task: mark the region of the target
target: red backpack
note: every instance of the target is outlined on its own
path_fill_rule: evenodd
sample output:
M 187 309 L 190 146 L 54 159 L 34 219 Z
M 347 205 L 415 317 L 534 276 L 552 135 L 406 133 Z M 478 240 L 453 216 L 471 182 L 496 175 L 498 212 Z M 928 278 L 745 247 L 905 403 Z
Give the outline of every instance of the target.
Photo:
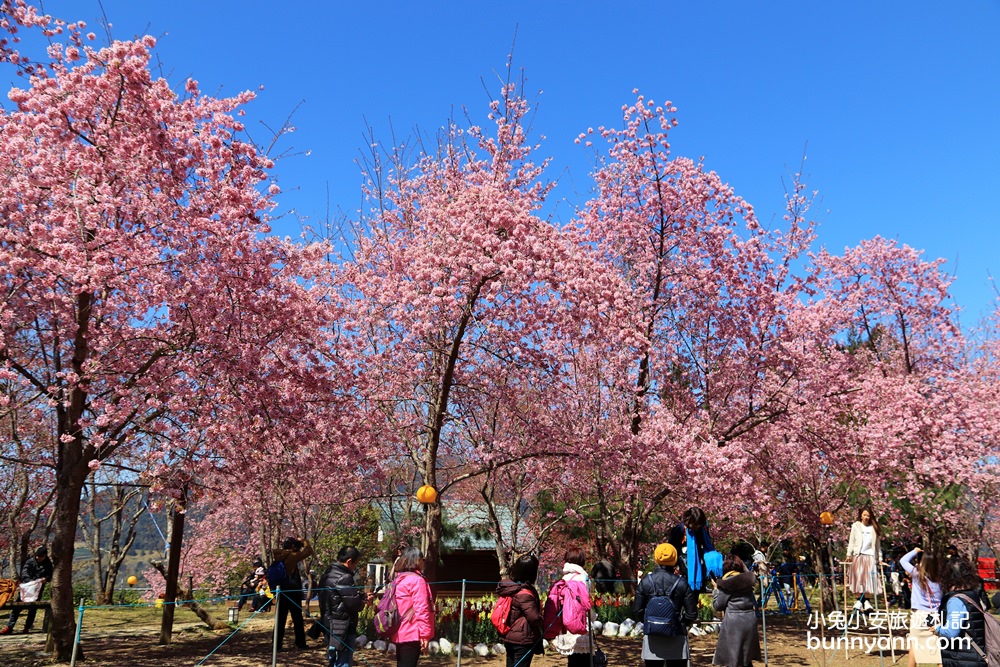
M 511 628 L 509 621 L 512 605 L 513 595 L 509 596 L 499 596 L 491 614 L 491 621 L 501 637 L 505 636 L 510 632 Z M 520 590 L 529 590 L 527 587 Z

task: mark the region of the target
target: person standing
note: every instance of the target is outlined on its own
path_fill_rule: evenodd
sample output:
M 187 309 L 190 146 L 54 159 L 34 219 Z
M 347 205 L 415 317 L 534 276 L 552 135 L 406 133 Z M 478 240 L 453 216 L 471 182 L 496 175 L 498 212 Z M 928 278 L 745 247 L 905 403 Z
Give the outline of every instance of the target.
M 552 639 L 551 644 L 560 654 L 567 656 L 567 667 L 589 667 L 591 657 L 592 647 L 590 633 L 578 635 L 565 630 L 566 618 L 563 619 L 564 632 Z M 562 580 L 575 587 L 574 590 L 580 595 L 586 595 L 588 599 L 593 590 L 591 579 L 587 576 L 584 566 L 586 555 L 582 549 L 575 547 L 569 547 L 565 553 Z M 591 619 L 586 617 L 581 624 L 588 628 Z M 549 628 L 543 628 L 543 632 L 547 632 Z M 578 622 L 582 619 L 574 619 Z
M 986 650 L 986 634 L 984 613 L 977 600 L 978 591 L 982 583 L 975 569 L 970 562 L 960 557 L 948 558 L 944 565 L 941 584 L 944 592 L 941 604 L 943 623 L 934 628 L 934 634 L 951 640 L 940 647 L 942 667 L 986 667 L 987 661 L 976 649 Z M 975 648 L 970 642 L 959 640 L 961 636 L 976 644 Z
M 902 596 L 904 572 L 900 560 L 904 554 L 904 550 L 900 547 L 895 547 L 891 553 L 891 560 L 888 565 L 888 579 L 887 584 L 892 592 L 888 597 L 888 605 L 893 605 L 902 606 Z
M 654 560 L 657 565 L 648 575 L 642 578 L 636 590 L 633 613 L 643 616 L 649 603 L 656 597 L 668 596 L 672 602 L 676 613 L 677 634 L 673 636 L 653 635 L 645 634 L 643 640 L 642 657 L 647 667 L 688 667 L 690 656 L 688 641 L 688 628 L 697 620 L 697 594 L 688 585 L 684 578 L 673 572 L 678 560 L 676 547 L 669 543 L 664 543 L 657 546 L 654 552 Z
M 398 567 L 401 562 L 401 558 L 406 549 L 410 548 L 410 544 L 404 541 L 397 544 L 397 545 L 393 562 L 388 574 L 388 581 L 392 581 L 395 577 L 396 572 L 398 571 Z
M 925 553 L 918 547 L 903 556 L 900 560 L 900 566 L 912 580 L 910 627 L 909 643 L 911 647 L 908 659 L 908 667 L 914 667 L 918 664 L 928 664 L 937 665 L 941 663 L 941 655 L 940 648 L 931 630 L 941 603 L 942 592 L 938 574 L 937 561 L 932 554 Z M 919 566 L 915 566 L 912 561 L 920 554 Z
M 430 640 L 434 635 L 434 614 L 431 591 L 423 575 L 425 560 L 422 551 L 415 547 L 406 547 L 394 565 L 395 573 L 393 591 L 400 620 L 399 626 L 390 634 L 390 641 L 396 645 L 396 667 L 415 667 L 422 652 L 426 651 Z
M 531 554 L 525 554 L 516 559 L 509 569 L 510 579 L 499 582 L 496 591 L 498 597 L 512 597 L 508 622 L 511 630 L 502 638 L 506 653 L 506 667 L 529 667 L 535 653 L 542 653 L 542 616 L 540 598 L 535 586 L 539 562 L 537 557 Z
M 48 556 L 48 552 L 46 546 L 40 546 L 35 551 L 33 557 L 27 559 L 20 572 L 20 584 L 26 584 L 41 581 L 36 599 L 40 599 L 44 584 L 52 579 L 53 571 L 53 565 Z M 13 608 L 6 626 L 0 630 L 0 635 L 6 635 L 12 633 L 21 612 L 21 608 Z M 27 616 L 23 633 L 27 634 L 32 628 L 36 615 L 36 609 L 30 607 L 27 611 Z
M 365 596 L 355 582 L 355 572 L 360 559 L 360 552 L 354 546 L 345 546 L 338 551 L 337 562 L 330 565 L 320 580 L 319 598 L 323 621 L 328 633 L 328 667 L 351 667 L 355 644 L 359 613 L 365 602 Z
M 719 631 L 718 640 L 712 664 L 730 667 L 749 667 L 754 660 L 761 660 L 760 640 L 757 630 L 756 602 L 754 594 L 755 577 L 738 556 L 732 555 L 724 560 L 722 578 L 716 581 L 716 587 L 713 593 L 713 608 L 717 611 L 725 612 Z
M 852 524 L 845 561 L 850 564 L 847 573 L 847 586 L 854 594 L 859 596 L 853 608 L 857 610 L 863 609 L 867 611 L 872 610 L 872 605 L 867 598 L 882 593 L 882 586 L 879 568 L 882 558 L 880 538 L 880 528 L 874 513 L 869 506 L 859 510 L 858 519 Z
M 708 582 L 707 569 L 703 558 L 707 552 L 715 550 L 713 542 L 708 528 L 706 515 L 702 509 L 697 507 L 691 507 L 683 513 L 681 523 L 675 526 L 671 531 L 667 541 L 672 545 L 680 556 L 680 572 L 687 577 L 688 586 L 697 593 L 703 590 Z
M 274 552 L 274 561 L 281 561 L 284 565 L 286 576 L 285 581 L 272 584 L 272 588 L 279 584 L 282 590 L 277 597 L 277 642 L 278 650 L 282 650 L 286 622 L 290 615 L 292 621 L 296 648 L 307 649 L 302 610 L 302 581 L 299 569 L 299 564 L 314 553 L 307 540 L 299 540 L 291 536 L 282 543 L 282 547 Z

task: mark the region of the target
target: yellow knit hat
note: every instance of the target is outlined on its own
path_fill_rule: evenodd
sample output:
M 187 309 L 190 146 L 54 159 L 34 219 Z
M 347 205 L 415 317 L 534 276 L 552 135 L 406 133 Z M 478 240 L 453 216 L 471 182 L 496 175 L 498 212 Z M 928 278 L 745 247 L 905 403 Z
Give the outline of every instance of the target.
M 658 565 L 665 566 L 671 566 L 676 564 L 677 560 L 677 553 L 675 547 L 668 543 L 661 543 L 655 548 L 654 555 L 654 560 Z

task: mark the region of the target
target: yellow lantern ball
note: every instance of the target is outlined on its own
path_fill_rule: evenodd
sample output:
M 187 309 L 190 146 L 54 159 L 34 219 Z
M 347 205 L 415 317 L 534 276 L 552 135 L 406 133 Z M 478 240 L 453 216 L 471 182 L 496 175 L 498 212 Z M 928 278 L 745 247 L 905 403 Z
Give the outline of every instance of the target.
M 429 485 L 423 485 L 417 490 L 416 499 L 423 504 L 430 504 L 436 501 L 438 494 L 435 488 Z
M 134 586 L 137 582 L 138 581 L 136 576 L 132 575 L 127 578 L 127 584 L 130 586 Z
M 822 525 L 832 525 L 834 521 L 833 514 L 827 511 L 825 511 L 820 514 L 820 520 Z

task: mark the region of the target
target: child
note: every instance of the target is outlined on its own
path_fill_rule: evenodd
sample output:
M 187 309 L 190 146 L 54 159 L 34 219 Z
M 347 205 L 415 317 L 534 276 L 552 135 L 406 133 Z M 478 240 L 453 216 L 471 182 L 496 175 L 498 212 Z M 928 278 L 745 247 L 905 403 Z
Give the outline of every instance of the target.
M 719 632 L 719 637 L 712 664 L 728 667 L 749 667 L 753 660 L 761 660 L 761 655 L 755 608 L 754 587 L 754 574 L 748 571 L 743 562 L 738 556 L 730 555 L 723 562 L 723 577 L 716 582 L 716 588 L 713 594 L 713 606 L 715 610 L 725 612 Z

